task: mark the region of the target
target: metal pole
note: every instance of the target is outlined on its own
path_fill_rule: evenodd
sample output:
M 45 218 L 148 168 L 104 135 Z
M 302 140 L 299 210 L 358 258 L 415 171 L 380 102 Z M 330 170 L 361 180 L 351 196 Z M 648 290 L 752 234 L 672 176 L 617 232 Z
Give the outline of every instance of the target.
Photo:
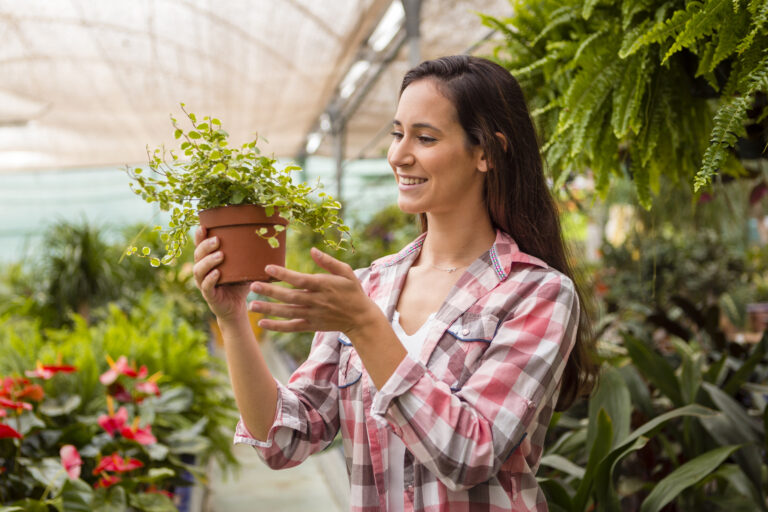
M 333 136 L 334 138 L 334 156 L 336 167 L 336 193 L 335 198 L 343 205 L 343 188 L 342 184 L 343 180 L 343 165 L 345 154 L 346 132 L 346 124 L 343 123 L 334 128 Z
M 420 41 L 420 13 L 422 0 L 402 0 L 405 13 L 405 25 L 409 51 L 409 61 L 410 67 L 415 67 L 421 62 Z

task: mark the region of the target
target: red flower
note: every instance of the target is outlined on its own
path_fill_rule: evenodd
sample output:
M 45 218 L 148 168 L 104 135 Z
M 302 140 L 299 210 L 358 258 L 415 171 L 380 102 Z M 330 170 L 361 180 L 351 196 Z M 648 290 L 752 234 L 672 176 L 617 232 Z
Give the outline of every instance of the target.
M 133 397 L 130 392 L 127 391 L 125 387 L 118 382 L 116 382 L 108 387 L 108 393 L 117 400 L 121 402 L 133 402 Z
M 143 445 L 153 444 L 157 442 L 157 439 L 151 434 L 151 426 L 149 425 L 143 428 L 138 427 L 139 420 L 137 416 L 131 426 L 124 426 L 120 431 L 121 435 L 127 439 L 133 440 Z
M 5 438 L 16 438 L 20 439 L 24 436 L 18 432 L 14 429 L 7 425 L 0 423 L 0 439 Z
M 141 382 L 137 382 L 134 387 L 135 390 L 142 395 L 137 401 L 143 400 L 144 396 L 154 395 L 155 396 L 160 396 L 161 394 L 160 390 L 154 379 L 153 381 L 154 374 L 152 378 L 151 376 L 148 380 Z
M 29 377 L 38 377 L 47 380 L 53 377 L 53 375 L 60 372 L 65 373 L 71 373 L 77 371 L 77 367 L 66 365 L 44 365 L 38 360 L 35 370 L 24 372 Z
M 167 497 L 172 500 L 174 496 L 175 495 L 171 492 L 167 490 L 162 489 L 158 489 L 154 484 L 151 484 L 147 490 L 146 493 L 151 494 L 161 494 Z
M 143 467 L 143 463 L 139 459 L 128 458 L 124 459 L 116 452 L 111 455 L 102 458 L 97 466 L 93 471 L 93 474 L 96 475 L 105 471 L 110 471 L 120 473 L 131 471 Z
M 111 357 L 107 356 L 107 361 L 110 365 L 110 369 L 100 376 L 101 383 L 108 386 L 116 381 L 121 374 L 131 378 L 145 378 L 148 372 L 146 366 L 142 366 L 137 372 L 134 365 L 129 365 L 125 356 L 120 356 L 116 362 L 111 359 Z
M 116 475 L 111 475 L 105 474 L 94 484 L 94 488 L 98 489 L 99 488 L 107 488 L 121 481 L 120 477 Z
M 24 402 L 17 402 L 0 396 L 0 407 L 12 409 L 15 409 L 17 413 L 21 413 L 23 409 L 24 410 L 32 410 L 33 408 L 31 404 Z
M 60 451 L 61 461 L 64 468 L 71 479 L 75 479 L 79 478 L 81 472 L 82 460 L 76 447 L 70 444 L 68 444 L 61 447 Z
M 106 414 L 100 415 L 97 420 L 98 424 L 112 437 L 114 437 L 115 432 L 119 432 L 127 423 L 128 417 L 128 413 L 125 407 L 120 407 L 116 413 L 114 412 L 113 401 L 111 397 L 107 396 L 108 415 Z
M 4 397 L 9 399 L 16 400 L 20 398 L 26 398 L 37 401 L 42 400 L 44 393 L 43 388 L 36 384 L 31 384 L 28 379 L 21 377 L 5 377 L 0 384 L 0 398 Z

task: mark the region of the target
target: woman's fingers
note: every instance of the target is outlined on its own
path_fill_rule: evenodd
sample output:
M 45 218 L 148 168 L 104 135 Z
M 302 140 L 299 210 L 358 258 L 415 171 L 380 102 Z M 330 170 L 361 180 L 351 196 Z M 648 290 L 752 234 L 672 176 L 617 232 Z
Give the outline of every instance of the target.
M 216 268 L 210 272 L 207 273 L 201 281 L 199 281 L 199 287 L 204 296 L 209 296 L 212 292 L 219 278 L 220 273 Z
M 205 236 L 207 232 L 206 228 L 201 225 L 195 230 L 194 237 L 194 241 L 195 245 L 199 245 L 205 238 Z
M 280 301 L 286 303 L 306 306 L 311 304 L 311 292 L 302 289 L 288 288 L 276 285 L 260 282 L 253 282 L 250 287 L 252 292 L 272 298 Z
M 258 323 L 259 327 L 272 331 L 283 332 L 294 332 L 315 331 L 306 319 L 281 320 L 261 319 Z
M 271 276 L 280 281 L 286 282 L 296 288 L 309 290 L 313 290 L 317 288 L 317 276 L 310 274 L 306 274 L 288 269 L 284 267 L 275 265 L 269 265 L 265 267 L 266 273 Z
M 212 237 L 199 242 L 197 245 L 194 252 L 194 261 L 198 261 L 205 257 L 205 256 L 219 247 L 219 241 L 217 237 Z
M 202 283 L 213 269 L 223 261 L 223 254 L 220 250 L 210 254 L 197 261 L 193 267 L 193 274 L 196 281 L 202 285 Z
M 258 301 L 252 301 L 249 306 L 249 310 L 271 316 L 276 316 L 291 319 L 306 319 L 307 313 L 307 309 L 306 307 L 293 304 L 288 304 Z
M 353 269 L 347 264 L 318 249 L 313 247 L 310 251 L 311 256 L 317 265 L 332 274 L 333 274 L 345 277 L 355 277 Z

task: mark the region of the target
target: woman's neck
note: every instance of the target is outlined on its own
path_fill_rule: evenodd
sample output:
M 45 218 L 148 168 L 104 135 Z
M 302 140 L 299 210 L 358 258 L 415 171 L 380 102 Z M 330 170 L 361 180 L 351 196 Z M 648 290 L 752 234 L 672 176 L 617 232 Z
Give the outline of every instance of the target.
M 428 231 L 417 264 L 424 264 L 444 268 L 453 268 L 466 267 L 491 247 L 495 241 L 496 233 L 485 209 L 472 215 L 465 211 L 455 211 L 445 215 L 427 214 L 428 222 Z

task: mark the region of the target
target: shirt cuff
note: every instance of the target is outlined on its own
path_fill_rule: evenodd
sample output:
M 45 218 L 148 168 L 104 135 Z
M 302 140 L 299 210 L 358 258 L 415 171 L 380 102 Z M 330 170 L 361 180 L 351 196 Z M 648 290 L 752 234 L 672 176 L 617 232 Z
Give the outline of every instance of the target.
M 234 444 L 244 444 L 256 447 L 265 448 L 271 447 L 276 435 L 283 431 L 282 427 L 306 433 L 307 428 L 306 423 L 299 418 L 299 398 L 279 381 L 275 380 L 278 392 L 275 417 L 271 426 L 268 432 L 266 440 L 262 441 L 255 438 L 248 430 L 241 416 L 238 422 L 235 431 L 234 440 Z
M 389 423 L 393 418 L 386 419 L 387 412 L 391 405 L 393 400 L 410 390 L 428 371 L 426 367 L 421 363 L 407 355 L 398 366 L 395 371 L 376 394 L 372 403 L 372 415 L 377 418 Z M 393 415 L 399 417 L 402 415 Z

